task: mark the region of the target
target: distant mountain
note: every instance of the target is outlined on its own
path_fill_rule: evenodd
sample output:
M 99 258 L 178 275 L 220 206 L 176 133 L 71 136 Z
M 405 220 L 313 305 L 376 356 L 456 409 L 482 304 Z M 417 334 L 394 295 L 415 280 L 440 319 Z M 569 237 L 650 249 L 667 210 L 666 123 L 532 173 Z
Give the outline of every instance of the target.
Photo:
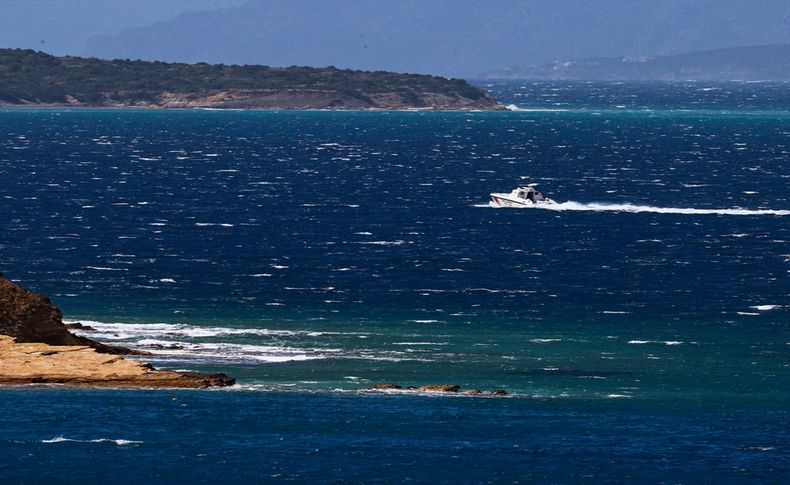
M 507 66 L 528 66 L 559 60 L 619 55 L 634 57 L 668 55 L 734 46 L 790 43 L 790 0 L 378 0 L 253 0 L 232 8 L 186 13 L 167 21 L 110 35 L 95 37 L 87 43 L 83 54 L 107 59 L 120 58 L 169 61 L 239 64 L 334 66 L 353 69 L 425 73 L 470 78 Z
M 770 80 L 779 81 L 790 81 L 790 44 L 727 48 L 676 55 L 645 58 L 621 57 L 604 57 L 554 62 L 525 68 L 513 68 L 491 72 L 483 77 L 486 79 L 533 79 L 556 80 L 652 80 L 669 81 L 692 80 L 717 81 L 735 80 L 752 81 Z
M 0 49 L 0 106 L 29 106 L 33 105 L 72 106 L 177 108 L 302 109 L 380 109 L 493 110 L 504 109 L 492 96 L 462 80 L 415 74 L 342 70 L 333 67 L 323 68 L 300 67 L 278 68 L 250 65 L 239 66 L 171 63 L 122 60 L 107 61 L 93 58 L 57 57 L 31 50 L 13 49 Z

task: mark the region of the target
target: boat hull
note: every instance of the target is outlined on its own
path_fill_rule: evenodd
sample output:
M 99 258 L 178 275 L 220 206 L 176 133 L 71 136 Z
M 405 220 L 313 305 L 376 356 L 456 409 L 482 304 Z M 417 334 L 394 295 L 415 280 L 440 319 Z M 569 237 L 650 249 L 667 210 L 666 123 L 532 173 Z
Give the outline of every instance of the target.
M 520 200 L 509 197 L 509 194 L 497 194 L 494 193 L 490 194 L 492 203 L 500 207 L 530 207 L 536 205 L 530 201 L 526 200 Z
M 511 197 L 511 194 L 495 193 L 491 193 L 491 202 L 498 207 L 535 207 L 541 205 L 550 205 L 554 203 L 550 198 L 536 203 L 529 200 Z

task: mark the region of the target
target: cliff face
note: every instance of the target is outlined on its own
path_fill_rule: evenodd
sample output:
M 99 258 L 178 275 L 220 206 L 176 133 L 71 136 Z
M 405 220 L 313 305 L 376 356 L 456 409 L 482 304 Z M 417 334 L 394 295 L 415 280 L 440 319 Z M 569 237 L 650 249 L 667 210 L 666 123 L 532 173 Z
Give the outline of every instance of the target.
M 143 354 L 134 350 L 105 345 L 87 338 L 72 335 L 63 323 L 61 312 L 44 296 L 35 294 L 0 276 L 0 384 L 55 383 L 78 385 L 130 387 L 165 387 L 196 388 L 233 385 L 236 381 L 224 374 L 203 375 L 195 372 L 179 372 L 155 369 L 146 363 L 123 359 L 118 354 Z
M 287 109 L 349 109 L 496 110 L 506 109 L 489 94 L 461 80 L 425 75 L 346 70 L 334 68 L 252 66 L 193 64 L 58 57 L 30 50 L 0 49 L 0 106 L 37 106 L 184 108 Z
M 105 345 L 87 338 L 71 334 L 62 322 L 62 314 L 51 302 L 47 297 L 35 294 L 23 288 L 4 278 L 0 275 L 0 334 L 12 337 L 19 343 L 42 343 L 50 345 L 71 346 L 77 345 L 91 347 L 102 353 L 117 354 L 142 354 L 139 352 L 126 348 Z
M 164 92 L 146 101 L 125 101 L 113 100 L 110 96 L 103 102 L 107 106 L 121 107 L 130 106 L 157 108 L 210 108 L 233 109 L 325 109 L 350 110 L 477 110 L 496 110 L 501 109 L 487 93 L 483 98 L 473 99 L 458 95 L 451 95 L 444 93 L 422 93 L 417 100 L 405 93 L 396 91 L 373 93 L 363 98 L 335 90 L 323 89 L 295 88 L 282 90 L 268 89 L 231 89 L 192 93 L 176 92 Z

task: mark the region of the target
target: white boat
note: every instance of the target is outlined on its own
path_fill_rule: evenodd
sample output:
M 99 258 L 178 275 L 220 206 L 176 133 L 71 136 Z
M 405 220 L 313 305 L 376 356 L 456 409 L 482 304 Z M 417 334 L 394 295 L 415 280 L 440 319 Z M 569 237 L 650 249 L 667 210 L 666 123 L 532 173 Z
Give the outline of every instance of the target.
M 532 207 L 542 205 L 556 204 L 554 200 L 544 197 L 532 184 L 524 187 L 518 187 L 514 189 L 509 193 L 490 193 L 491 199 L 494 204 L 501 207 Z

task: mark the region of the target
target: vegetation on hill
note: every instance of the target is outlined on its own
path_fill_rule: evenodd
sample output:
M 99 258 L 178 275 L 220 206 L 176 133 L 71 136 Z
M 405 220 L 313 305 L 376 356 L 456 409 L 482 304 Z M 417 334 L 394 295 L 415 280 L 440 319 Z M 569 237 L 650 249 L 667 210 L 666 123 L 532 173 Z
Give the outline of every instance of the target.
M 291 91 L 318 91 L 331 93 L 344 103 L 365 107 L 380 107 L 382 99 L 394 100 L 395 105 L 430 108 L 437 96 L 445 100 L 458 100 L 460 105 L 477 108 L 498 107 L 496 101 L 486 93 L 462 80 L 426 75 L 344 70 L 331 67 L 324 68 L 298 67 L 278 68 L 253 65 L 212 65 L 204 63 L 192 64 L 121 60 L 108 61 L 93 58 L 57 57 L 38 51 L 18 49 L 0 49 L 0 101 L 9 104 L 69 104 L 102 106 L 162 104 L 162 93 L 187 93 L 199 97 L 227 91 L 244 92 L 265 90 L 269 92 L 287 93 Z

